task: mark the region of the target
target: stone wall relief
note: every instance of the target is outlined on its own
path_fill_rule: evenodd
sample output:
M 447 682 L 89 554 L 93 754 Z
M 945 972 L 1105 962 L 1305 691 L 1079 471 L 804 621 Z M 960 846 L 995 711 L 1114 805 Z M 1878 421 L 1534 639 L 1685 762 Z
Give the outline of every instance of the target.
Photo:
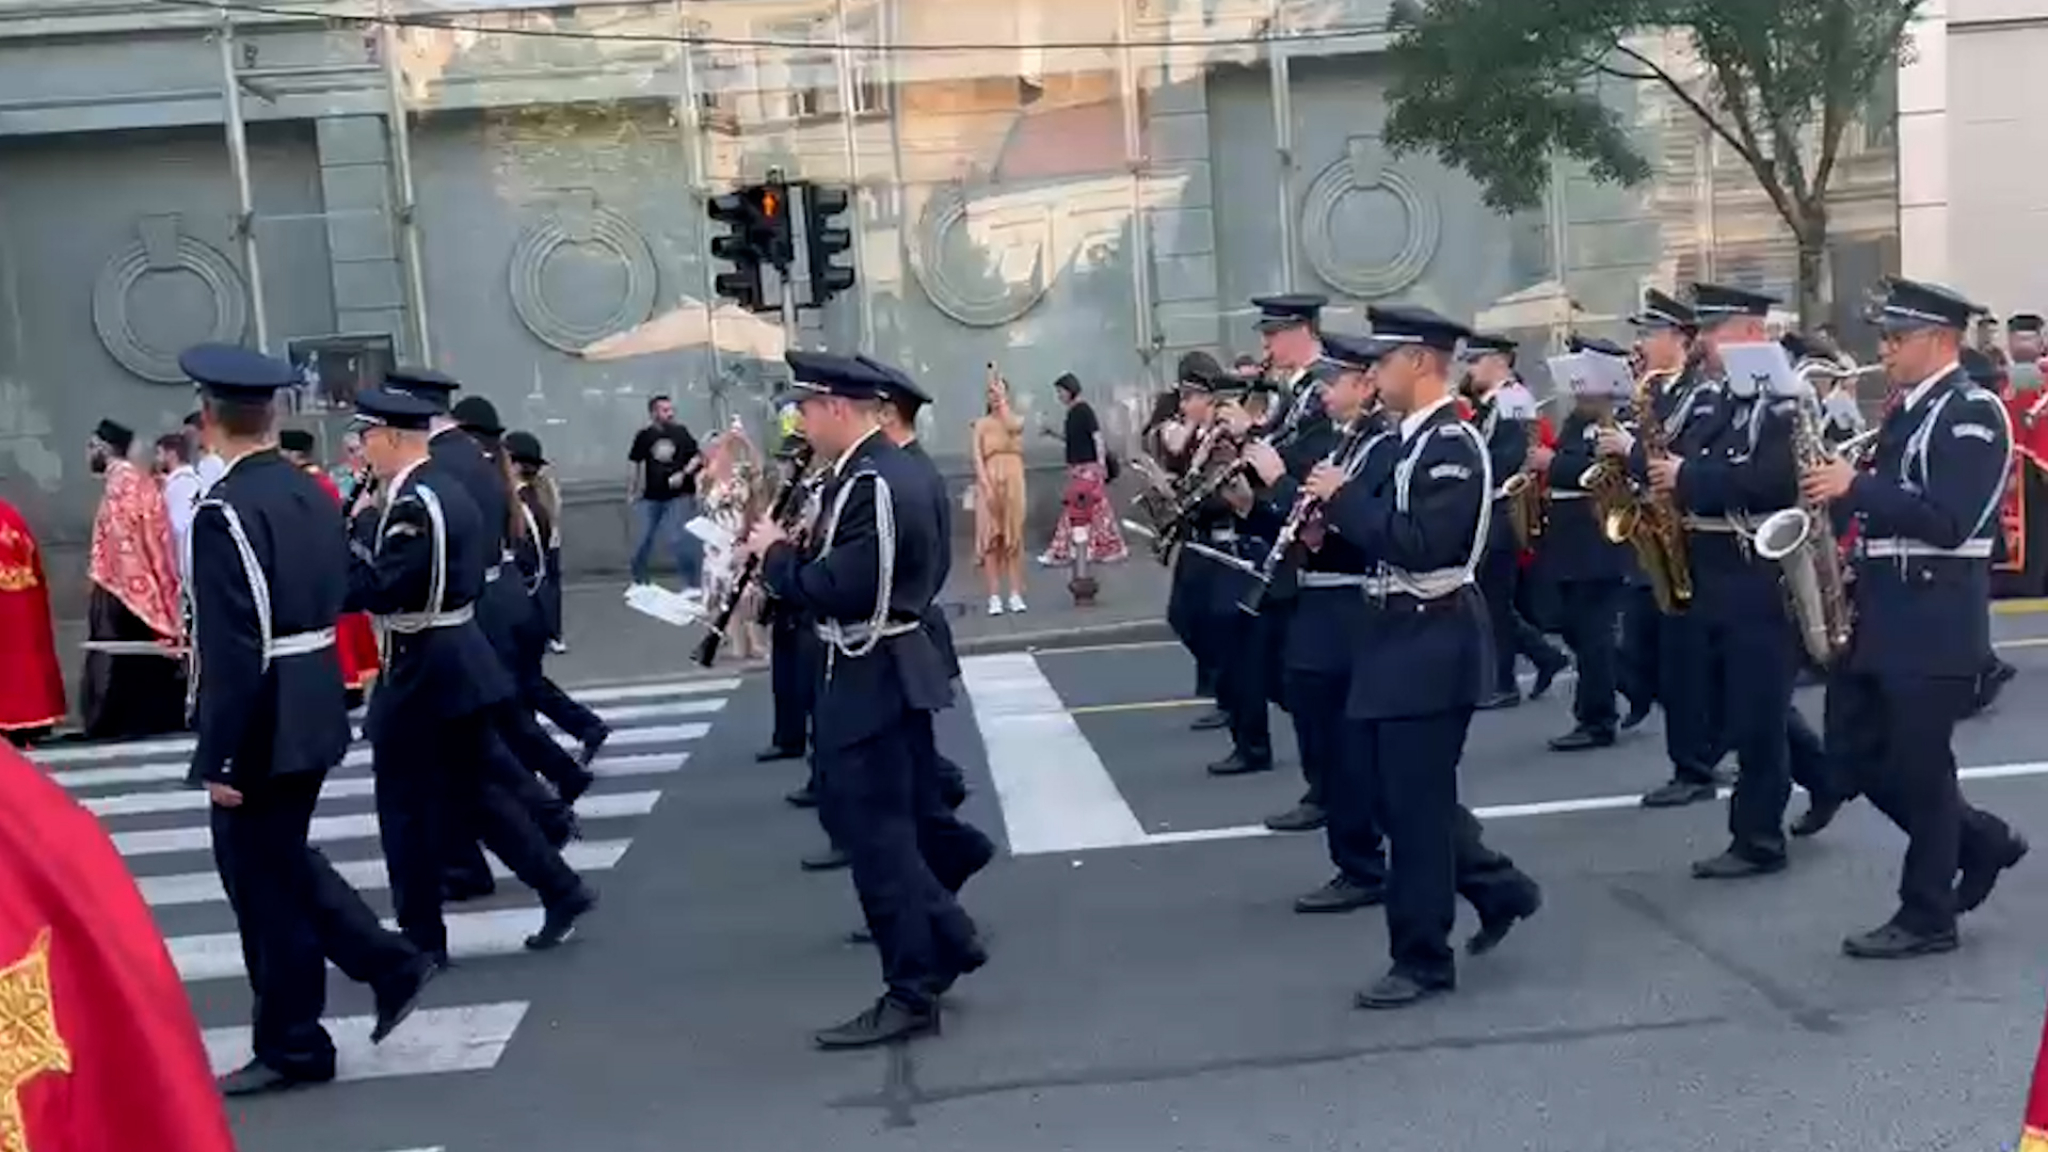
M 1053 207 L 1029 196 L 998 195 L 976 198 L 971 208 L 978 228 L 969 228 L 970 201 L 964 185 L 956 183 L 934 189 L 906 237 L 909 266 L 928 300 L 943 314 L 963 326 L 988 329 L 1005 327 L 1027 315 L 1048 293 L 1057 274 L 1048 274 L 1046 265 L 1055 242 Z M 968 229 L 964 246 L 949 241 L 956 229 Z M 965 261 L 956 255 L 964 247 L 970 256 Z
M 247 284 L 238 268 L 221 251 L 185 233 L 178 214 L 143 216 L 137 223 L 137 239 L 111 256 L 96 279 L 92 301 L 92 321 L 99 339 L 110 355 L 130 373 L 149 382 L 174 384 L 186 381 L 176 359 L 183 348 L 202 342 L 239 343 L 248 323 L 249 303 Z M 144 280 L 181 272 L 196 280 L 211 305 L 212 321 L 204 330 L 181 333 L 171 347 L 162 347 L 137 332 L 132 307 L 133 290 Z
M 1303 195 L 1300 209 L 1302 250 L 1315 274 L 1330 286 L 1351 297 L 1368 300 L 1385 298 L 1407 289 L 1421 278 L 1438 251 L 1442 225 L 1438 200 L 1392 164 L 1383 140 L 1375 136 L 1356 136 L 1346 141 L 1345 151 L 1316 176 Z M 1401 244 L 1394 257 L 1372 265 L 1347 258 L 1344 230 L 1339 225 L 1338 212 L 1353 197 L 1369 195 L 1397 206 L 1403 217 Z
M 608 335 L 634 327 L 652 317 L 659 288 L 658 266 L 649 239 L 629 217 L 600 203 L 594 190 L 571 190 L 520 236 L 513 249 L 509 267 L 509 285 L 513 307 L 522 324 L 538 339 L 559 350 L 572 353 Z M 614 305 L 600 314 L 579 320 L 565 314 L 560 302 L 550 299 L 546 276 L 549 262 L 568 248 L 594 249 L 608 255 L 623 272 L 623 285 Z

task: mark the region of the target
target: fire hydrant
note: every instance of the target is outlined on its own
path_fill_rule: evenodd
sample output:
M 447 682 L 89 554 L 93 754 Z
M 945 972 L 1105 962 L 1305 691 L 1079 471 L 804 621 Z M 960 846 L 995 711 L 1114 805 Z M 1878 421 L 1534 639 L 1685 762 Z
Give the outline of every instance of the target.
M 1099 591 L 1099 584 L 1090 572 L 1090 552 L 1091 525 L 1096 514 L 1098 498 L 1095 493 L 1085 490 L 1071 492 L 1065 502 L 1064 527 L 1071 545 L 1070 577 L 1066 585 L 1076 607 L 1092 606 Z

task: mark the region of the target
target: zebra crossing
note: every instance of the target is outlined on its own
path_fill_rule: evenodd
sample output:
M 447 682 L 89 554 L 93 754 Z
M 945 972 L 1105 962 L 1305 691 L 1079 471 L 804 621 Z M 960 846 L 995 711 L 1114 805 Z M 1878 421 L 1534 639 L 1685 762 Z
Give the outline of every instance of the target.
M 231 1070 L 249 1059 L 249 1000 L 242 950 L 212 857 L 207 796 L 183 785 L 193 741 L 186 736 L 101 745 L 52 747 L 29 755 L 103 823 L 152 910 L 200 1020 L 209 1057 L 217 1073 Z M 567 846 L 564 858 L 601 888 L 605 873 L 620 866 L 631 846 L 638 819 L 652 813 L 690 760 L 691 745 L 706 735 L 741 681 L 722 677 L 581 690 L 574 694 L 612 725 L 613 736 L 591 767 L 599 780 L 576 806 L 585 838 Z M 380 1046 L 368 1042 L 374 1018 L 368 993 L 341 980 L 331 981 L 328 1026 L 338 1049 L 337 1080 L 356 1081 L 487 1071 L 497 1065 L 528 1013 L 529 1000 L 461 1003 L 465 981 L 460 969 L 428 991 L 427 1004 Z M 310 836 L 348 881 L 389 918 L 388 878 L 378 848 L 369 748 L 359 740 L 324 786 Z M 542 912 L 531 894 L 514 881 L 485 900 L 448 908 L 450 956 L 458 962 L 522 954 L 524 938 L 539 927 Z M 511 873 L 492 859 L 493 872 L 504 882 Z M 549 731 L 567 748 L 575 744 L 552 726 Z

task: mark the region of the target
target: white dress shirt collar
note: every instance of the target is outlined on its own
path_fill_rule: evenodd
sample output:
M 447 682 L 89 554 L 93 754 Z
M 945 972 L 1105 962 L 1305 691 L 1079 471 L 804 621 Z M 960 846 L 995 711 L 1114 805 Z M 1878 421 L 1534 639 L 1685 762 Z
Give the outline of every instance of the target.
M 849 460 L 867 440 L 881 433 L 880 425 L 876 425 L 854 441 L 835 461 L 832 474 L 836 477 L 843 473 L 845 467 Z
M 1932 390 L 1934 386 L 1959 368 L 1959 362 L 1951 361 L 1936 373 L 1924 380 L 1908 393 L 1902 406 L 1906 410 L 1910 411 L 1916 408 Z
M 1400 424 L 1400 432 L 1404 443 L 1412 439 L 1425 423 L 1440 409 L 1454 402 L 1454 397 L 1446 394 L 1422 408 L 1404 417 Z

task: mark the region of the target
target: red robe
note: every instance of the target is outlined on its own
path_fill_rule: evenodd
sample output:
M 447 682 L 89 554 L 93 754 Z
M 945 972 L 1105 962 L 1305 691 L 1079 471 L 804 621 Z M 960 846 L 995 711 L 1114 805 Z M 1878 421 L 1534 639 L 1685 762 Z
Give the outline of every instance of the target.
M 337 650 L 345 686 L 351 690 L 362 690 L 377 676 L 380 668 L 380 654 L 375 634 L 368 615 L 363 613 L 353 613 L 342 616 L 337 623 Z M 338 507 L 343 504 L 341 492 L 331 477 L 316 467 L 309 466 L 305 469 L 335 501 Z
M 37 544 L 25 520 L 10 504 L 0 499 L 0 732 L 24 731 L 56 727 L 68 714 L 63 676 L 56 652 L 47 585 Z
M 0 1060 L 0 1147 L 57 1152 L 233 1152 L 234 1143 L 193 1010 L 150 910 L 99 821 L 19 753 L 0 742 L 0 1021 L 4 1021 L 4 1060 Z

